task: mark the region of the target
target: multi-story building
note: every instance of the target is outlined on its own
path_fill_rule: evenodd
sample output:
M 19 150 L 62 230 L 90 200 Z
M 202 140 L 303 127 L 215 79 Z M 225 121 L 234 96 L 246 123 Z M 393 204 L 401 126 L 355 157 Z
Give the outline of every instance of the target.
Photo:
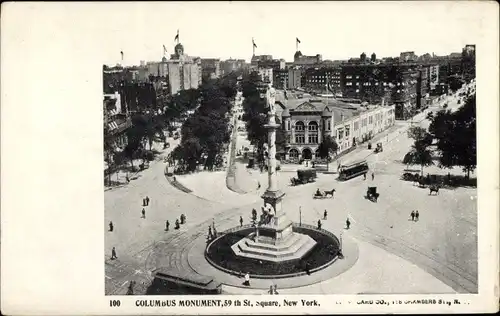
M 246 66 L 245 60 L 241 59 L 227 59 L 229 60 L 222 61 L 221 64 L 221 68 L 222 74 L 220 75 L 226 75 L 234 71 L 243 70 Z
M 117 91 L 112 94 L 104 94 L 103 102 L 104 122 L 104 140 L 107 146 L 115 151 L 122 151 L 127 144 L 127 139 L 126 132 L 132 125 L 130 117 L 122 103 L 120 94 Z
M 437 64 L 430 64 L 429 67 L 429 79 L 428 77 L 429 89 L 430 91 L 434 90 L 436 85 L 439 83 L 439 65 Z
M 314 67 L 322 63 L 322 55 L 318 54 L 314 56 L 308 56 L 304 55 L 299 51 L 297 51 L 294 55 L 294 60 L 293 65 L 301 67 L 305 69 L 310 67 Z
M 413 62 L 417 61 L 418 57 L 413 51 L 409 51 L 405 52 L 401 52 L 399 57 L 401 62 Z
M 194 89 L 198 88 L 202 81 L 201 60 L 198 58 L 194 58 L 184 54 L 184 48 L 179 42 L 175 47 L 175 54 L 171 54 L 171 59 L 167 61 L 168 69 L 168 75 L 170 94 L 175 94 L 181 90 Z
M 449 85 L 446 83 L 439 83 L 434 87 L 436 88 L 432 90 L 431 93 L 432 96 L 436 96 L 447 95 L 449 90 Z
M 287 88 L 290 89 L 296 89 L 301 87 L 302 70 L 298 68 L 289 68 L 288 70 L 287 83 Z
M 288 84 L 287 85 L 289 74 L 289 70 L 284 69 L 280 69 L 276 70 L 273 69 L 273 86 L 277 89 L 282 89 L 287 88 Z
M 305 82 L 305 88 L 320 92 L 321 93 L 332 93 L 336 94 L 341 95 L 341 87 L 340 83 L 341 77 L 341 66 L 331 66 L 329 67 L 323 67 L 309 68 L 304 70 Z
M 343 97 L 357 99 L 373 104 L 379 104 L 383 103 L 396 105 L 396 117 L 401 118 L 405 117 L 408 108 L 416 106 L 417 93 L 418 64 L 406 62 L 404 63 L 395 62 L 375 63 L 368 62 L 365 55 L 363 53 L 361 58 L 353 62 L 349 62 L 342 65 L 341 78 L 341 88 Z
M 294 100 L 286 101 L 284 112 L 280 113 L 282 125 L 286 135 L 285 159 L 303 159 L 307 160 L 314 159 L 318 156 L 318 148 L 325 136 L 332 136 L 339 146 L 339 153 L 347 150 L 395 124 L 393 106 L 378 106 L 363 108 L 333 100 Z M 350 105 L 350 109 L 345 107 Z
M 219 78 L 221 74 L 221 64 L 220 59 L 210 58 L 203 58 L 201 59 L 202 79 L 212 79 Z
M 262 82 L 266 84 L 269 84 L 273 85 L 273 69 L 271 68 L 259 68 L 257 71 L 260 77 Z
M 463 76 L 467 83 L 471 82 L 470 81 L 476 77 L 475 72 L 475 68 L 476 63 L 475 58 L 475 45 L 467 45 L 463 48 L 462 53 L 462 66 Z

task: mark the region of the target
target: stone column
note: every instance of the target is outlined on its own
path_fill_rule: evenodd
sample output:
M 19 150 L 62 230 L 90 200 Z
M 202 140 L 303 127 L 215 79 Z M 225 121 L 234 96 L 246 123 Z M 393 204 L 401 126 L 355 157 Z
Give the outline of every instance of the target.
M 275 114 L 271 112 L 268 113 L 269 123 L 264 127 L 268 128 L 268 181 L 269 185 L 268 190 L 271 191 L 278 191 L 278 186 L 276 174 L 276 147 L 275 143 L 276 139 L 276 129 L 280 127 L 276 122 L 275 118 Z

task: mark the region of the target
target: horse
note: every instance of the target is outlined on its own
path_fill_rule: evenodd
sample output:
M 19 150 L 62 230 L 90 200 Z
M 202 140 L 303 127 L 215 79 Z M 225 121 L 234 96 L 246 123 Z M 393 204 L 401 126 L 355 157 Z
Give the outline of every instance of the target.
M 337 190 L 333 189 L 329 191 L 324 191 L 323 196 L 328 197 L 326 196 L 331 195 L 333 199 L 334 195 L 334 194 L 336 191 Z
M 429 187 L 429 191 L 430 189 L 429 195 L 433 194 L 431 193 L 434 192 L 435 192 L 437 196 L 439 193 L 439 189 L 441 188 L 437 185 L 432 185 L 430 186 Z

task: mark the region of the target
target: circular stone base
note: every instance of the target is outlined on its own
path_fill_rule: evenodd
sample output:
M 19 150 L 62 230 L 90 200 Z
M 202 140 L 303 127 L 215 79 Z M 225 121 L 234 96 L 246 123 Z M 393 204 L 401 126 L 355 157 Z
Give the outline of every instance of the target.
M 265 258 L 253 258 L 236 254 L 231 247 L 256 231 L 252 228 L 248 228 L 233 232 L 228 233 L 218 238 L 209 245 L 205 254 L 208 261 L 217 268 L 226 272 L 241 275 L 248 272 L 252 278 L 274 278 L 298 276 L 307 273 L 306 267 L 312 272 L 321 269 L 334 262 L 337 258 L 339 247 L 339 242 L 335 237 L 318 230 L 302 227 L 293 227 L 294 233 L 298 233 L 305 238 L 311 237 L 316 243 L 307 253 L 300 258 L 295 258 L 291 260 L 279 261 L 265 260 Z
M 294 275 L 272 277 L 260 279 L 252 278 L 250 286 L 243 285 L 244 280 L 243 275 L 235 273 L 228 273 L 216 268 L 209 263 L 205 257 L 205 251 L 207 244 L 206 237 L 202 236 L 195 240 L 193 247 L 189 250 L 188 257 L 188 261 L 191 268 L 200 274 L 214 278 L 218 282 L 232 286 L 259 289 L 268 289 L 270 285 L 278 285 L 279 288 L 292 288 L 305 286 L 317 283 L 337 276 L 351 268 L 356 262 L 359 256 L 359 250 L 357 245 L 354 240 L 344 234 L 343 243 L 343 259 L 338 259 L 333 263 L 318 271 L 309 274 L 303 273 L 298 273 Z

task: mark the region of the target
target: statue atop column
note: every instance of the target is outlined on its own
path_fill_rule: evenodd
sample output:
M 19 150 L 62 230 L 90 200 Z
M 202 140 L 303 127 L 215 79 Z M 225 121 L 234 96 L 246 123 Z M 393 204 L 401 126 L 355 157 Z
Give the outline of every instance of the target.
M 269 84 L 268 87 L 266 94 L 267 107 L 270 109 L 271 114 L 275 114 L 275 106 L 276 92 L 274 88 L 273 88 L 271 84 Z

